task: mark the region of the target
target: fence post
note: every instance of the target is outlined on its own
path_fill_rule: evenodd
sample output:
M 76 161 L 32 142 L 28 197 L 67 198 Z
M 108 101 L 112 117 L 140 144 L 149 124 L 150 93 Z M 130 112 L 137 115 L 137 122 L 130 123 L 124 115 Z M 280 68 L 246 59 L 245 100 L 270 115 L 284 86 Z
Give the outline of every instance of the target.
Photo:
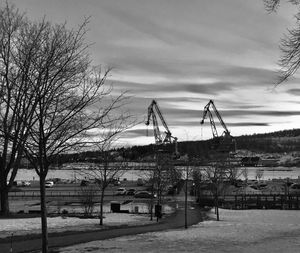
M 237 195 L 235 195 L 235 209 L 237 209 Z
M 246 195 L 242 194 L 242 210 L 244 210 L 244 202 L 245 196 Z

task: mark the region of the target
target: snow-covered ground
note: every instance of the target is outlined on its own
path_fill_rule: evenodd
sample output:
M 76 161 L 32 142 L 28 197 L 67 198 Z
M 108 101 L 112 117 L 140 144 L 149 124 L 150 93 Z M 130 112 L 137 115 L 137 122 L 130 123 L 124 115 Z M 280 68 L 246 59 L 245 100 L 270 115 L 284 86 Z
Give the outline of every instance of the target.
M 283 252 L 288 253 L 293 253 L 300 252 L 300 211 L 290 210 L 227 210 L 221 209 L 220 212 L 221 221 L 209 220 L 198 224 L 191 227 L 186 230 L 172 230 L 164 232 L 160 232 L 150 233 L 133 236 L 120 237 L 114 239 L 92 242 L 64 248 L 61 248 L 59 252 L 68 253 L 99 252 L 197 252 L 214 253 L 223 252 L 266 253 L 270 252 L 275 253 Z M 210 216 L 214 217 L 214 213 L 210 213 Z
M 37 218 L 15 219 L 0 219 L 0 238 L 11 236 L 11 234 L 16 235 L 22 235 L 36 233 L 41 233 L 41 220 L 38 216 Z M 87 230 L 99 229 L 99 219 L 83 219 L 72 217 L 68 217 L 64 218 L 60 217 L 55 217 L 49 218 L 47 220 L 49 232 L 53 232 L 74 231 L 78 230 L 82 231 Z M 120 213 L 105 213 L 104 224 L 106 226 L 122 225 L 127 224 L 125 225 L 147 224 L 151 222 L 148 215 Z

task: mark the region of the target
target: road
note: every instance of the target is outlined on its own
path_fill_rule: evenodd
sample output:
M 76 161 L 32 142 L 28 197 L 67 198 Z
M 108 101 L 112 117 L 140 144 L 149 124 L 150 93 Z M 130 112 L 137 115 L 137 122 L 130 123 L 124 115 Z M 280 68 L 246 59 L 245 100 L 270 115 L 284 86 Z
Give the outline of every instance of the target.
M 82 194 L 87 188 L 86 186 L 82 186 L 78 183 L 73 183 L 63 184 L 54 184 L 54 186 L 50 188 L 46 188 L 46 195 L 50 197 L 53 196 L 77 196 Z M 8 194 L 11 199 L 24 198 L 39 198 L 39 186 L 37 181 L 30 186 L 24 187 L 14 187 L 12 191 Z M 144 186 L 137 186 L 136 182 L 131 181 L 121 182 L 121 185 L 115 186 L 109 186 L 105 191 L 105 196 L 115 196 L 117 188 L 123 187 L 127 189 L 133 188 L 137 191 L 144 190 L 147 188 Z M 94 183 L 95 187 L 95 191 L 97 191 L 97 195 L 100 195 L 100 191 Z
M 85 199 L 88 193 L 84 192 L 89 188 L 78 184 L 56 184 L 50 188 L 46 188 L 47 204 L 53 210 L 57 210 L 59 206 L 68 206 L 72 204 L 72 206 L 76 206 L 81 204 L 83 199 Z M 38 185 L 38 181 L 30 186 L 26 187 L 17 187 L 17 191 L 10 192 L 9 196 L 11 209 L 14 212 L 38 212 L 39 208 L 40 194 Z M 144 186 L 137 186 L 137 183 L 133 181 L 124 181 L 121 185 L 117 186 L 109 186 L 105 192 L 104 203 L 108 204 L 112 201 L 116 201 L 120 203 L 126 203 L 133 201 L 146 204 L 150 202 L 150 199 L 140 198 L 136 198 L 133 196 L 124 195 L 120 196 L 115 194 L 117 189 L 120 187 L 123 187 L 127 189 L 133 188 L 138 191 L 144 190 L 148 187 Z M 100 192 L 99 190 L 93 200 L 95 202 L 100 202 Z M 164 198 L 169 202 L 175 202 L 171 195 Z

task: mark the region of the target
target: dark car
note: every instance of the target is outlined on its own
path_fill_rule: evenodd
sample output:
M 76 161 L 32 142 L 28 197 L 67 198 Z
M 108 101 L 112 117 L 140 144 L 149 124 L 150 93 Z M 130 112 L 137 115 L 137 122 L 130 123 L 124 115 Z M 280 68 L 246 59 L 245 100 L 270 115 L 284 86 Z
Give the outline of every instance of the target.
M 137 186 L 143 186 L 144 184 L 144 180 L 142 178 L 138 178 L 137 181 Z
M 135 195 L 136 190 L 132 188 L 130 189 L 128 189 L 126 194 L 129 195 Z
M 135 193 L 134 197 L 137 198 L 156 198 L 156 194 L 153 194 L 147 191 L 140 191 L 136 193 Z
M 80 184 L 80 186 L 88 186 L 89 185 L 89 181 L 85 180 L 82 180 Z
M 300 192 L 300 184 L 299 183 L 295 183 L 291 185 L 289 189 L 289 193 L 292 194 L 299 194 Z

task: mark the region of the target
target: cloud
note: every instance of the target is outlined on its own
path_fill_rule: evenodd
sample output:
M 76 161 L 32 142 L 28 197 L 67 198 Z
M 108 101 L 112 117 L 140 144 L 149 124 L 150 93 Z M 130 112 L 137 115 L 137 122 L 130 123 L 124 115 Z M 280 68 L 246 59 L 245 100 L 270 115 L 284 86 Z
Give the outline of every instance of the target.
M 151 96 L 152 93 L 163 97 L 165 93 L 169 96 L 178 96 L 178 93 L 192 93 L 195 95 L 215 95 L 222 94 L 222 92 L 229 92 L 234 90 L 232 89 L 237 89 L 242 90 L 248 88 L 253 89 L 258 86 L 269 85 L 269 87 L 273 87 L 273 71 L 266 69 L 247 67 L 230 66 L 220 69 L 216 68 L 213 73 L 211 69 L 198 74 L 196 72 L 186 76 L 182 73 L 180 75 L 180 69 L 175 69 L 159 73 L 163 76 L 165 76 L 166 81 L 153 81 L 152 83 L 148 83 L 148 81 L 143 82 L 142 76 L 140 82 L 116 80 L 113 81 L 114 85 L 117 90 L 129 90 L 134 94 L 140 96 Z M 151 72 L 151 66 L 145 66 L 144 72 L 148 71 L 148 75 L 154 75 Z M 141 64 L 136 63 L 141 69 Z M 209 78 L 211 76 L 215 77 L 213 79 Z M 183 80 L 185 76 L 186 80 Z
M 137 137 L 142 136 L 140 137 L 151 136 L 151 138 L 154 134 L 153 129 L 151 129 L 150 126 L 148 130 L 147 128 L 141 129 L 134 129 L 128 130 L 124 133 L 126 136 L 127 137 Z
M 295 96 L 300 96 L 300 89 L 299 89 L 293 88 L 295 89 L 290 89 L 286 91 L 288 93 Z
M 255 126 L 269 126 L 271 125 L 267 123 L 255 122 L 243 122 L 239 123 L 228 123 L 227 126 L 232 127 L 245 127 L 250 126 L 248 127 Z

